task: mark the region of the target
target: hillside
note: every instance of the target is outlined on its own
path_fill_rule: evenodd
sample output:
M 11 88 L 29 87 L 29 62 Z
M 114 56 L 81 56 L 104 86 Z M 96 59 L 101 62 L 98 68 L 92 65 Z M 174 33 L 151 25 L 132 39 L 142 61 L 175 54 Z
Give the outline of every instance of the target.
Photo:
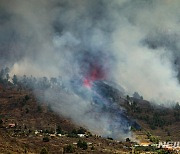
M 141 126 L 141 130 L 143 131 L 147 134 L 151 134 L 155 136 L 160 140 L 165 141 L 170 140 L 175 141 L 179 141 L 180 139 L 180 106 L 178 102 L 174 105 L 176 106 L 166 107 L 164 106 L 151 103 L 149 101 L 143 100 L 143 97 L 141 96 L 136 92 L 134 93 L 133 97 L 128 96 L 124 96 L 116 87 L 106 83 L 107 82 L 101 82 L 101 84 L 100 88 L 102 93 L 115 102 L 121 107 L 123 107 L 126 111 L 126 113 L 130 119 L 132 119 L 135 121 Z M 135 131 L 139 130 L 132 125 L 132 130 Z
M 137 143 L 126 141 L 120 142 L 116 141 L 111 138 L 108 139 L 93 135 L 87 130 L 75 124 L 69 119 L 53 112 L 50 105 L 46 105 L 46 102 L 42 102 L 35 97 L 33 92 L 31 89 L 11 84 L 10 82 L 3 82 L 0 86 L 0 117 L 1 121 L 0 136 L 0 153 L 39 153 L 45 150 L 49 151 L 49 153 L 62 153 L 67 147 L 69 145 L 72 151 L 80 153 L 130 153 L 132 150 L 132 146 Z M 177 112 L 173 107 L 172 109 L 164 108 L 159 108 L 151 106 L 149 102 L 143 100 L 131 98 L 130 97 L 124 98 L 118 97 L 114 90 L 113 92 L 115 101 L 125 108 L 129 116 L 134 118 L 142 128 L 139 131 L 132 127 L 132 130 L 136 139 L 140 144 L 146 142 L 149 144 L 155 143 L 160 140 L 164 141 L 168 140 L 179 141 L 180 137 L 179 129 L 180 127 L 179 119 L 173 114 Z M 88 147 L 86 150 L 77 146 L 78 140 L 87 142 Z M 158 123 L 154 123 L 153 118 L 155 113 L 158 113 L 160 120 L 158 118 Z M 85 133 L 84 137 L 78 136 L 78 133 Z M 160 125 L 162 118 L 165 121 Z M 41 93 L 41 89 L 35 92 Z M 57 132 L 60 134 L 55 136 Z
M 106 153 L 110 153 L 113 151 L 125 152 L 130 151 L 126 148 L 124 149 L 122 148 L 124 144 L 111 140 L 104 139 L 100 137 L 96 136 L 88 135 L 88 138 L 84 137 L 83 136 L 82 140 L 88 142 L 89 146 L 88 150 L 84 151 L 77 147 L 76 145 L 80 138 L 77 136 L 71 136 L 73 130 L 78 130 L 81 128 L 74 124 L 73 124 L 71 120 L 58 115 L 51 110 L 49 106 L 44 105 L 37 101 L 32 92 L 27 90 L 18 90 L 17 87 L 10 86 L 10 85 L 5 88 L 1 84 L 0 95 L 0 117 L 2 121 L 0 131 L 0 152 L 3 153 L 40 153 L 43 147 L 52 153 L 62 153 L 63 148 L 67 145 L 74 145 L 76 151 L 80 152 L 83 151 L 87 153 L 91 152 L 96 153 L 102 152 Z M 56 128 L 60 129 L 62 136 L 59 137 L 51 135 L 49 134 L 54 134 Z M 48 142 L 42 140 L 46 136 L 48 136 L 49 140 Z M 69 136 L 63 135 L 64 134 L 69 134 Z M 38 134 L 34 133 L 38 130 Z M 85 133 L 89 134 L 88 132 Z

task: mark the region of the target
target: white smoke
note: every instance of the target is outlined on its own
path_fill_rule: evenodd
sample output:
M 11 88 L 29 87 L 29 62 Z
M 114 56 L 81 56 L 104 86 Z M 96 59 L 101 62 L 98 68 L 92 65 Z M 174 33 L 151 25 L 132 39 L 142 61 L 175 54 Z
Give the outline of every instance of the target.
M 177 101 L 180 101 L 180 88 L 178 76 L 180 65 L 180 56 L 179 52 L 180 48 L 180 29 L 179 25 L 180 21 L 180 0 L 116 0 L 112 1 L 100 0 L 76 0 L 72 1 L 68 0 L 27 0 L 29 1 L 17 0 L 10 1 L 4 0 L 0 0 L 0 51 L 2 56 L 0 58 L 0 64 L 11 66 L 11 75 L 15 74 L 22 75 L 45 76 L 49 77 L 56 76 L 63 76 L 67 81 L 76 76 L 82 77 L 82 70 L 86 69 L 86 63 L 81 63 L 84 55 L 88 53 L 90 59 L 96 59 L 103 67 L 106 71 L 107 79 L 121 85 L 126 91 L 130 95 L 137 91 L 147 100 L 166 105 L 170 105 Z M 81 120 L 90 102 L 85 102 L 76 96 L 69 99 L 64 95 L 63 104 L 55 103 L 54 109 L 60 108 L 58 111 L 71 118 L 75 121 L 83 124 L 92 129 L 97 126 L 99 131 L 101 127 L 106 128 L 109 116 L 102 118 L 98 125 L 94 118 L 90 119 L 88 116 Z M 48 92 L 46 92 L 47 99 L 50 99 Z M 68 103 L 72 108 L 66 107 Z M 79 103 L 73 104 L 73 100 Z M 108 135 L 107 130 L 106 133 L 101 133 Z
M 117 23 L 116 31 L 114 31 L 113 36 L 113 42 L 112 47 L 115 52 L 116 50 L 117 61 L 118 61 L 115 73 L 114 75 L 118 82 L 125 87 L 131 95 L 135 90 L 139 92 L 143 95 L 145 99 L 159 103 L 169 105 L 175 101 L 179 101 L 180 99 L 179 92 L 180 94 L 180 87 L 179 82 L 177 77 L 178 71 L 174 64 L 175 57 L 175 53 L 179 56 L 180 45 L 179 47 L 180 30 L 179 26 L 180 18 L 179 19 L 180 12 L 178 8 L 180 5 L 180 1 L 165 1 L 138 1 L 130 2 L 128 6 L 123 9 L 122 14 L 119 15 L 120 20 Z M 150 40 L 149 42 L 144 43 L 143 40 Z M 150 44 L 152 40 L 152 42 L 156 45 Z M 150 47 L 155 46 L 157 47 Z

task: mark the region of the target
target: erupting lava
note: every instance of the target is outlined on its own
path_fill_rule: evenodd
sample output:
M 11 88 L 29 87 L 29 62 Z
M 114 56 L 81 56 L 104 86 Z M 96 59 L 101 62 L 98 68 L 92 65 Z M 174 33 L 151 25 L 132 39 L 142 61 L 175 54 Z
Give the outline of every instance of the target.
M 90 71 L 86 76 L 83 81 L 83 85 L 88 88 L 91 88 L 93 82 L 97 80 L 101 80 L 105 78 L 105 74 L 101 67 L 97 66 L 96 66 L 91 69 L 90 70 Z
M 92 81 L 88 79 L 84 79 L 83 84 L 85 87 L 90 88 L 91 88 Z

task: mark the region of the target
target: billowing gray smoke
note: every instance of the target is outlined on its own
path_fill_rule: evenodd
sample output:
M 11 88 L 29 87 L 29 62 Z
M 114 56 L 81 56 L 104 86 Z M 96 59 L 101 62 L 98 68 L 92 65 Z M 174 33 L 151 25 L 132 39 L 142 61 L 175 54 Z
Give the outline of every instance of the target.
M 179 25 L 180 21 L 180 0 L 115 0 L 111 1 L 103 0 L 32 0 L 25 1 L 21 0 L 0 0 L 0 53 L 1 51 L 0 63 L 1 67 L 7 64 L 11 69 L 11 74 L 41 76 L 45 76 L 49 77 L 56 76 L 62 76 L 66 81 L 70 81 L 76 78 L 84 80 L 86 86 L 91 86 L 91 82 L 102 79 L 112 81 L 121 86 L 125 89 L 126 93 L 131 95 L 134 91 L 138 91 L 144 98 L 156 103 L 168 105 L 180 100 L 180 87 L 179 83 L 180 61 L 180 29 Z M 101 121 L 97 123 L 94 117 L 84 116 L 91 103 L 74 94 L 70 97 L 65 94 L 61 94 L 61 104 L 55 103 L 54 108 L 66 116 L 73 118 L 73 120 L 82 124 L 93 130 L 102 130 L 100 134 L 111 135 L 111 131 L 107 124 L 109 119 L 109 114 L 102 116 Z M 46 92 L 47 99 L 51 99 L 50 91 Z

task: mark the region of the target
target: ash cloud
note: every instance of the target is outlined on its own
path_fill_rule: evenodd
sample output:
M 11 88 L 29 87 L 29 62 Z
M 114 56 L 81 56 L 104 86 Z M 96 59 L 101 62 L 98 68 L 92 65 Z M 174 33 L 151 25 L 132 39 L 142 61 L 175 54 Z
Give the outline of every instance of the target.
M 0 68 L 7 64 L 11 69 L 11 74 L 23 75 L 44 76 L 50 77 L 55 76 L 61 76 L 67 81 L 77 78 L 80 79 L 84 78 L 92 68 L 98 66 L 98 72 L 103 75 L 106 80 L 112 81 L 118 85 L 121 85 L 125 90 L 127 94 L 132 95 L 136 90 L 146 99 L 155 103 L 162 104 L 168 106 L 180 100 L 180 87 L 179 83 L 180 61 L 180 56 L 179 52 L 180 48 L 180 30 L 179 26 L 180 18 L 180 2 L 177 0 L 116 0 L 112 1 L 100 0 L 76 0 L 72 1 L 68 0 L 30 0 L 26 1 L 20 0 L 0 0 L 0 51 L 1 55 L 0 60 Z M 59 111 L 65 114 L 69 117 L 75 117 L 74 121 L 79 121 L 91 129 L 97 124 L 94 119 L 89 121 L 85 118 L 80 120 L 90 102 L 73 96 L 69 101 L 64 95 L 63 104 L 73 104 L 72 108 L 61 107 Z M 103 117 L 100 127 L 107 125 L 108 115 Z M 76 106 L 72 101 L 77 99 L 81 104 Z M 49 94 L 51 92 L 46 92 L 47 99 L 50 99 Z M 74 110 L 78 110 L 76 115 L 72 114 Z M 62 104 L 57 103 L 53 106 L 61 106 Z M 101 133 L 106 135 L 109 133 Z

